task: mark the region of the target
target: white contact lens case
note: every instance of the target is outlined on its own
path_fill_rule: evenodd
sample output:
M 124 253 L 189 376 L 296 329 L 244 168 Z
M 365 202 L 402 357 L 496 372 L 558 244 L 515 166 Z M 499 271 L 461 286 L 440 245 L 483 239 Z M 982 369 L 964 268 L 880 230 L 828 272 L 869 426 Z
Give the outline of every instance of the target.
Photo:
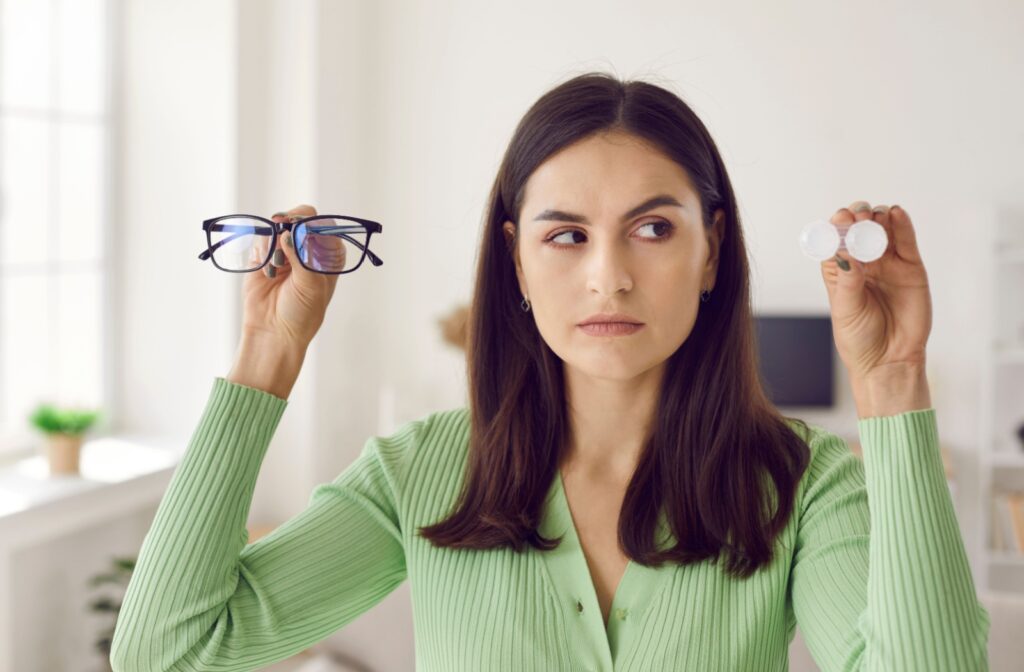
M 849 225 L 835 225 L 826 220 L 815 220 L 805 225 L 799 236 L 799 244 L 802 251 L 807 257 L 819 261 L 824 261 L 835 256 L 839 249 L 845 248 L 851 257 L 865 263 L 877 260 L 883 255 L 888 246 L 888 237 L 884 227 L 872 220 L 861 220 Z

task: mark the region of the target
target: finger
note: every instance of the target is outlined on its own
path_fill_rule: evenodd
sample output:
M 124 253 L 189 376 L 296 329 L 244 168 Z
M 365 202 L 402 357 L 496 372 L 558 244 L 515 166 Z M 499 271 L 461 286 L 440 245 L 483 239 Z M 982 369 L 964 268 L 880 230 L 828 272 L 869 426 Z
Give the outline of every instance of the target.
M 863 263 L 851 257 L 843 244 L 833 258 L 822 262 L 821 267 L 822 276 L 825 281 L 833 316 L 841 319 L 856 314 L 862 309 L 866 299 L 865 290 L 865 269 Z M 849 208 L 840 208 L 832 217 L 830 221 L 842 232 L 855 222 L 870 218 L 871 214 L 870 205 L 863 201 L 853 203 Z M 839 259 L 846 263 L 840 267 Z
M 278 237 L 277 246 L 271 260 L 266 269 L 268 277 L 274 277 L 275 270 L 287 268 L 294 264 L 302 265 L 296 260 L 293 248 L 288 246 L 287 241 L 293 240 L 292 233 L 286 233 Z M 274 222 L 294 222 L 295 220 L 316 215 L 318 211 L 310 204 L 301 204 L 286 211 L 274 213 L 271 218 Z M 272 265 L 276 269 L 269 269 Z
M 344 250 L 342 242 L 337 236 L 329 235 L 310 234 L 305 237 L 304 242 L 306 258 L 311 260 L 317 268 L 326 269 L 335 269 L 339 267 L 339 262 L 344 262 Z
M 255 267 L 267 260 L 259 271 L 268 278 L 272 279 L 280 275 L 280 268 L 274 264 L 273 254 L 269 260 L 267 258 L 272 246 L 273 237 L 269 235 L 261 235 L 256 237 L 249 250 L 249 263 Z
M 277 254 L 278 258 L 283 256 L 289 265 L 297 265 L 304 271 L 312 273 L 308 269 L 304 268 L 297 258 L 297 254 L 294 248 L 294 227 L 291 232 L 286 232 L 284 236 L 279 237 L 278 243 L 283 255 Z M 281 218 L 277 219 L 276 217 L 282 213 L 275 213 L 275 219 L 274 221 L 288 221 L 293 223 L 300 219 L 317 215 L 317 211 L 312 205 L 306 204 L 300 204 L 285 212 Z
M 279 265 L 278 271 L 286 269 L 309 273 L 309 271 L 303 267 L 297 258 L 293 246 L 288 242 L 292 240 L 292 232 L 288 231 L 284 231 L 278 237 L 276 248 L 273 256 L 278 259 L 272 259 L 272 263 L 275 261 L 282 261 L 283 256 L 283 263 Z M 272 216 L 272 220 L 276 222 L 287 222 L 297 218 L 308 216 L 302 212 L 295 212 L 300 208 L 294 208 L 286 212 L 280 212 L 276 213 Z
M 332 231 L 332 227 L 347 224 L 334 220 L 326 220 L 320 219 L 315 222 L 323 229 L 319 232 L 309 231 L 303 236 L 299 250 L 302 259 L 307 260 L 307 264 L 314 264 L 317 269 L 336 271 L 346 267 L 346 258 L 353 252 L 349 248 L 352 243 L 347 241 L 346 234 L 342 232 Z
M 825 284 L 827 294 L 831 306 L 834 302 L 834 293 L 837 286 L 839 269 L 834 259 L 830 259 L 821 263 L 821 272 L 823 280 Z
M 897 256 L 907 261 L 914 262 L 922 262 L 916 238 L 916 234 L 908 213 L 896 204 L 890 210 L 890 219 L 893 235 L 893 243 Z
M 834 213 L 830 219 L 830 222 L 834 225 L 841 228 L 842 227 L 850 225 L 856 221 L 856 218 L 851 209 L 844 207 L 845 208 L 840 208 Z
M 349 252 L 347 244 L 341 235 L 311 236 L 311 243 L 315 243 L 315 249 L 312 251 L 318 260 L 322 260 L 322 264 L 328 268 L 337 269 L 344 268 L 346 263 L 346 258 Z M 335 225 L 339 222 L 333 222 Z
M 856 218 L 853 212 L 848 208 L 839 208 L 831 217 L 829 221 L 839 231 L 841 238 L 840 249 L 836 254 L 845 252 L 845 235 L 846 229 L 855 222 Z M 836 258 L 832 257 L 821 262 L 821 267 L 823 276 L 827 270 L 838 271 Z M 844 258 L 849 259 L 848 255 Z
M 306 217 L 318 215 L 316 209 L 311 205 L 305 204 L 301 204 L 287 211 L 286 215 Z
M 839 250 L 835 256 L 822 262 L 820 266 L 822 277 L 825 283 L 830 303 L 834 303 L 838 287 L 845 287 L 851 279 L 855 281 L 854 285 L 861 283 L 865 272 L 865 264 L 853 258 L 844 250 Z M 845 264 L 847 269 L 842 268 L 839 262 L 840 258 Z
M 871 218 L 872 214 L 871 206 L 869 202 L 860 200 L 851 203 L 848 209 L 853 213 L 856 221 L 859 221 Z

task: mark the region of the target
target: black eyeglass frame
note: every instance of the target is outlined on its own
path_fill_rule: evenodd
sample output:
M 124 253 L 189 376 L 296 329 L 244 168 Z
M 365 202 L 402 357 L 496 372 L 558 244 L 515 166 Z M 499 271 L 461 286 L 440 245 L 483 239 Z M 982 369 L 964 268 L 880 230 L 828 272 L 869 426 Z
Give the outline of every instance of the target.
M 278 237 L 286 231 L 293 232 L 295 227 L 314 221 L 327 219 L 334 220 L 340 219 L 356 222 L 367 232 L 365 245 L 340 231 L 338 235 L 362 250 L 362 254 L 355 266 L 348 270 L 335 272 L 329 272 L 310 268 L 301 260 L 301 255 L 296 255 L 301 265 L 312 272 L 333 275 L 351 273 L 359 268 L 368 255 L 373 266 L 381 266 L 384 262 L 369 249 L 373 233 L 382 233 L 382 225 L 377 222 L 352 216 L 326 214 L 307 217 L 290 216 L 290 221 L 278 222 L 256 215 L 237 213 L 212 218 L 201 222 L 207 238 L 207 249 L 198 255 L 199 260 L 210 259 L 216 268 L 225 272 L 236 273 L 247 273 L 257 271 L 265 267 L 272 259 L 277 246 Z M 230 231 L 224 227 L 231 225 L 220 225 L 221 228 L 216 228 L 219 221 L 234 218 L 246 218 L 258 220 L 267 224 L 271 229 L 272 240 L 266 259 L 257 267 L 251 269 L 239 270 L 226 269 L 220 266 L 212 256 L 216 249 L 240 235 L 268 235 L 263 231 L 249 231 L 225 238 L 214 243 L 212 239 L 212 231 Z

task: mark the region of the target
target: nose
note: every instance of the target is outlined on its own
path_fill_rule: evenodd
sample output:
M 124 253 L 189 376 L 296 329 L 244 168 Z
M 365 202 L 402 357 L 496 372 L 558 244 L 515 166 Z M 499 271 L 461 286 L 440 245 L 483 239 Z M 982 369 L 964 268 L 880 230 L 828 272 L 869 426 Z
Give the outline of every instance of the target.
M 627 246 L 613 239 L 595 243 L 591 247 L 590 257 L 585 265 L 587 274 L 587 290 L 606 296 L 610 296 L 620 291 L 629 291 L 633 284 Z

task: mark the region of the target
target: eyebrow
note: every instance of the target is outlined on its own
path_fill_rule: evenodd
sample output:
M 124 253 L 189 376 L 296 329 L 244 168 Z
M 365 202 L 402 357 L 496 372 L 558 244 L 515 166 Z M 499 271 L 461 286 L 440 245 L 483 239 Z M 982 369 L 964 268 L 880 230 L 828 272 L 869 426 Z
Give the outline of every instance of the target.
M 661 206 L 672 206 L 686 208 L 674 196 L 662 194 L 650 198 L 622 215 L 621 221 L 624 222 L 643 213 Z M 547 209 L 536 216 L 532 221 L 560 221 L 586 224 L 590 224 L 585 216 L 552 209 Z

